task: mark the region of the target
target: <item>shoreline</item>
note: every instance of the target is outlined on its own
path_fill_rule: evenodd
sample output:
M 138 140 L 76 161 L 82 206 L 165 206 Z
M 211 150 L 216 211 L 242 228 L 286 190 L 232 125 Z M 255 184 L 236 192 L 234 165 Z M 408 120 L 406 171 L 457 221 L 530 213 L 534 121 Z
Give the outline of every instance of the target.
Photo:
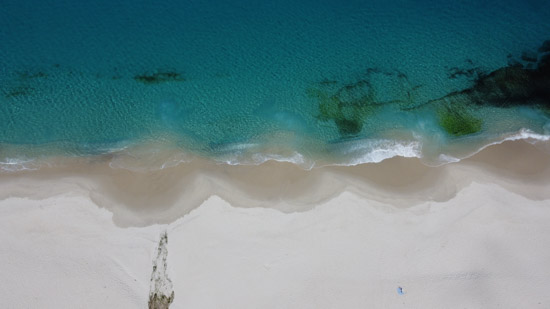
M 0 269 L 5 277 L 0 296 L 9 306 L 48 307 L 72 306 L 113 307 L 146 307 L 148 300 L 174 301 L 169 308 L 357 308 L 374 307 L 397 308 L 423 307 L 509 308 L 543 306 L 550 304 L 545 288 L 549 283 L 550 269 L 545 261 L 549 258 L 550 221 L 550 156 L 524 141 L 513 141 L 490 147 L 469 159 L 439 167 L 427 167 L 417 159 L 399 158 L 353 167 L 328 167 L 307 171 L 288 163 L 270 162 L 260 166 L 228 166 L 196 161 L 160 171 L 144 173 L 110 169 L 105 162 L 0 176 L 0 240 L 4 245 L 0 252 Z
M 455 196 L 463 188 L 472 182 L 493 183 L 513 192 L 533 200 L 550 199 L 550 193 L 546 189 L 550 184 L 550 156 L 523 140 L 518 140 L 490 146 L 471 157 L 458 162 L 436 167 L 425 166 L 418 158 L 395 157 L 379 163 L 371 163 L 354 166 L 330 166 L 305 170 L 291 163 L 270 161 L 260 165 L 226 165 L 198 159 L 186 163 L 156 171 L 142 172 L 111 168 L 107 159 L 82 163 L 77 160 L 72 164 L 61 167 L 51 167 L 33 171 L 25 171 L 0 175 L 0 200 L 10 197 L 23 197 L 33 199 L 42 199 L 69 192 L 89 196 L 95 204 L 112 212 L 116 223 L 121 226 L 143 226 L 159 223 L 169 223 L 197 208 L 212 195 L 216 195 L 237 207 L 260 207 L 273 208 L 286 213 L 306 211 L 347 191 L 355 193 L 363 197 L 386 203 L 396 208 L 405 208 L 429 201 L 447 201 Z

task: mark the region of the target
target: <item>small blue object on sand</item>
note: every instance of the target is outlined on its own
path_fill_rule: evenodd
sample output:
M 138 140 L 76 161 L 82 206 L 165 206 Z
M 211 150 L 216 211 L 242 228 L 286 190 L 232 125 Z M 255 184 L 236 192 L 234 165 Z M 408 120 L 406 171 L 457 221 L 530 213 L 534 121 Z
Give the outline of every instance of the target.
M 400 295 L 404 295 L 405 293 L 402 288 L 403 287 L 398 287 L 397 289 L 397 293 Z

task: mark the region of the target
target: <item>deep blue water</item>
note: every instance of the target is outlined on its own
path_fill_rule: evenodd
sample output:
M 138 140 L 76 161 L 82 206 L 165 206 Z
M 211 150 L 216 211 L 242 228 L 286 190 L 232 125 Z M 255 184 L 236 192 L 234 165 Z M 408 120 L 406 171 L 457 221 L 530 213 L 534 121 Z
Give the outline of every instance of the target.
M 453 135 L 443 129 L 437 99 L 472 86 L 479 74 L 487 74 L 516 61 L 525 67 L 529 65 L 520 56 L 535 54 L 544 41 L 550 39 L 550 2 L 546 1 L 356 1 L 230 1 L 58 1 L 2 0 L 0 13 L 0 161 L 10 162 L 19 157 L 31 158 L 42 154 L 93 155 L 141 145 L 167 145 L 195 154 L 233 163 L 261 162 L 262 158 L 333 162 L 342 164 L 375 161 L 393 154 L 426 157 L 428 161 L 440 161 L 447 156 L 460 156 L 525 129 L 543 136 L 549 134 L 548 114 L 536 106 L 466 106 L 470 114 L 483 121 L 481 129 L 471 134 Z M 344 123 L 322 116 L 321 106 L 337 95 L 338 115 L 349 119 Z M 358 110 L 353 102 L 358 98 L 368 98 L 373 106 Z

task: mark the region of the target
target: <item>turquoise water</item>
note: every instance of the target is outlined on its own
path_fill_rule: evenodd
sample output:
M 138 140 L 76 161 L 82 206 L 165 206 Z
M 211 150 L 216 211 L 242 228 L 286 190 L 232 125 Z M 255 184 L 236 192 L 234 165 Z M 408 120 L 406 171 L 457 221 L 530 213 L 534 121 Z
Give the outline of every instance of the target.
M 35 158 L 55 155 L 89 156 L 126 151 L 135 155 L 168 149 L 234 164 L 260 163 L 268 159 L 291 161 L 306 166 L 317 164 L 353 164 L 378 161 L 396 155 L 421 157 L 430 165 L 462 158 L 488 144 L 508 138 L 527 136 L 543 139 L 549 134 L 549 100 L 544 92 L 533 101 L 505 105 L 473 103 L 471 95 L 465 99 L 448 98 L 449 94 L 474 87 L 482 77 L 515 63 L 525 69 L 535 70 L 546 53 L 538 51 L 544 41 L 550 39 L 550 4 L 546 1 L 448 1 L 347 1 L 279 1 L 275 2 L 239 1 L 94 1 L 82 2 L 56 1 L 4 0 L 0 14 L 0 161 L 10 166 L 15 162 L 32 162 Z M 479 120 L 466 129 L 445 129 L 445 109 L 446 105 L 461 106 L 458 121 Z M 550 84 L 543 78 L 541 88 Z

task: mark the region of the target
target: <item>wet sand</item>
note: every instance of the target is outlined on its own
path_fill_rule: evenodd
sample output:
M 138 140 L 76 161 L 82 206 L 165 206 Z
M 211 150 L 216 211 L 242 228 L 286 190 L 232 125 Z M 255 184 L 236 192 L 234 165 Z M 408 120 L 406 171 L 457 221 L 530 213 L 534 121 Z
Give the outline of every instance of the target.
M 327 167 L 304 170 L 292 164 L 271 162 L 258 166 L 230 166 L 199 160 L 154 172 L 136 172 L 108 167 L 109 158 L 83 162 L 76 159 L 67 166 L 0 175 L 0 238 L 5 245 L 0 250 L 1 270 L 5 278 L 0 297 L 10 306 L 52 307 L 69 305 L 76 307 L 146 307 L 151 287 L 150 280 L 161 234 L 167 230 L 167 280 L 162 288 L 173 290 L 175 297 L 171 308 L 367 308 L 371 307 L 406 308 L 414 307 L 433 308 L 504 308 L 550 306 L 545 287 L 549 285 L 550 231 L 550 156 L 522 140 L 489 147 L 466 161 L 431 168 L 412 158 L 393 158 L 379 163 L 348 167 Z

